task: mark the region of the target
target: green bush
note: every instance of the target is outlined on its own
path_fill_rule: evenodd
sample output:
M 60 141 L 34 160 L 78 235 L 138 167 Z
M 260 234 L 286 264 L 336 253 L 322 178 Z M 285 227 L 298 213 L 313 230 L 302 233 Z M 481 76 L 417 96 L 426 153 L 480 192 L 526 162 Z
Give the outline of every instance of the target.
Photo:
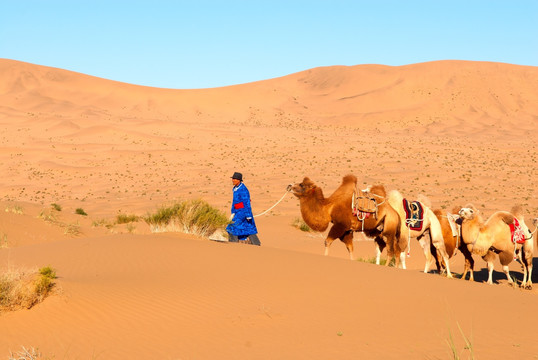
M 162 207 L 153 214 L 148 214 L 144 219 L 150 226 L 153 232 L 179 231 L 187 233 L 191 233 L 207 237 L 214 233 L 218 229 L 222 228 L 229 223 L 227 216 L 221 211 L 213 207 L 203 200 L 191 200 L 173 204 L 172 206 Z
M 87 213 L 81 208 L 77 208 L 75 211 L 76 214 L 80 215 L 87 216 Z
M 313 230 L 301 219 L 297 218 L 293 221 L 292 226 L 302 231 L 306 232 L 310 232 Z

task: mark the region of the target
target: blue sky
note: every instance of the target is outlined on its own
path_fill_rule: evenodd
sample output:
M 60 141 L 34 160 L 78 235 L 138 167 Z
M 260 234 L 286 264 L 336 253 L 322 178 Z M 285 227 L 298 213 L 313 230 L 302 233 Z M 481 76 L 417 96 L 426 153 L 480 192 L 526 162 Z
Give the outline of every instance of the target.
M 538 0 L 446 0 L 296 1 L 255 1 L 215 1 L 199 0 L 155 1 L 0 0 L 0 57 L 60 68 L 113 80 L 148 86 L 184 89 L 216 87 L 250 82 L 278 77 L 320 66 L 372 64 L 398 65 L 446 59 L 489 61 L 538 66 Z

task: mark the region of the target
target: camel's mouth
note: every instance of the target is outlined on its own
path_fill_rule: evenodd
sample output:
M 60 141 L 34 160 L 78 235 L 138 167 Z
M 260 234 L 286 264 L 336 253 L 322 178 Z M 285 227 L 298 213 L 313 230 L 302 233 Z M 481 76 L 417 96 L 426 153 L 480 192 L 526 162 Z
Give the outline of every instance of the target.
M 292 192 L 294 195 L 298 197 L 303 195 L 305 191 L 304 186 L 303 188 L 302 184 L 290 184 L 289 186 L 288 184 L 287 191 L 288 191 Z
M 458 213 L 461 218 L 466 219 L 471 219 L 474 215 L 474 210 L 470 208 L 462 208 Z

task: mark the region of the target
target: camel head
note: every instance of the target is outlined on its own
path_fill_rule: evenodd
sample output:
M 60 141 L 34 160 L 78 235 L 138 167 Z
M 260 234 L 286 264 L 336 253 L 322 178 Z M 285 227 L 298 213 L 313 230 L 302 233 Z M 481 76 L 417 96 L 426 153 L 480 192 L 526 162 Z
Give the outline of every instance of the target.
M 458 213 L 461 218 L 464 219 L 471 220 L 478 216 L 479 212 L 473 205 L 467 205 L 467 207 L 464 207 L 460 209 Z
M 305 177 L 301 183 L 296 183 L 291 186 L 291 190 L 294 195 L 299 198 L 306 196 L 308 194 L 313 192 L 317 187 L 308 177 Z

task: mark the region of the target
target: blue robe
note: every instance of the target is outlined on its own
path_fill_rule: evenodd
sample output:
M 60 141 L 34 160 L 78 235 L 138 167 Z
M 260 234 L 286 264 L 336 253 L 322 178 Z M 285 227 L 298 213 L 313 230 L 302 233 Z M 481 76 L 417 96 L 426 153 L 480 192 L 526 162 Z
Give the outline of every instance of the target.
M 231 213 L 234 214 L 233 222 L 226 227 L 227 232 L 233 235 L 238 236 L 240 240 L 245 239 L 248 235 L 257 234 L 257 230 L 252 212 L 249 192 L 246 186 L 242 183 L 241 183 L 233 188 L 233 199 L 231 209 Z

